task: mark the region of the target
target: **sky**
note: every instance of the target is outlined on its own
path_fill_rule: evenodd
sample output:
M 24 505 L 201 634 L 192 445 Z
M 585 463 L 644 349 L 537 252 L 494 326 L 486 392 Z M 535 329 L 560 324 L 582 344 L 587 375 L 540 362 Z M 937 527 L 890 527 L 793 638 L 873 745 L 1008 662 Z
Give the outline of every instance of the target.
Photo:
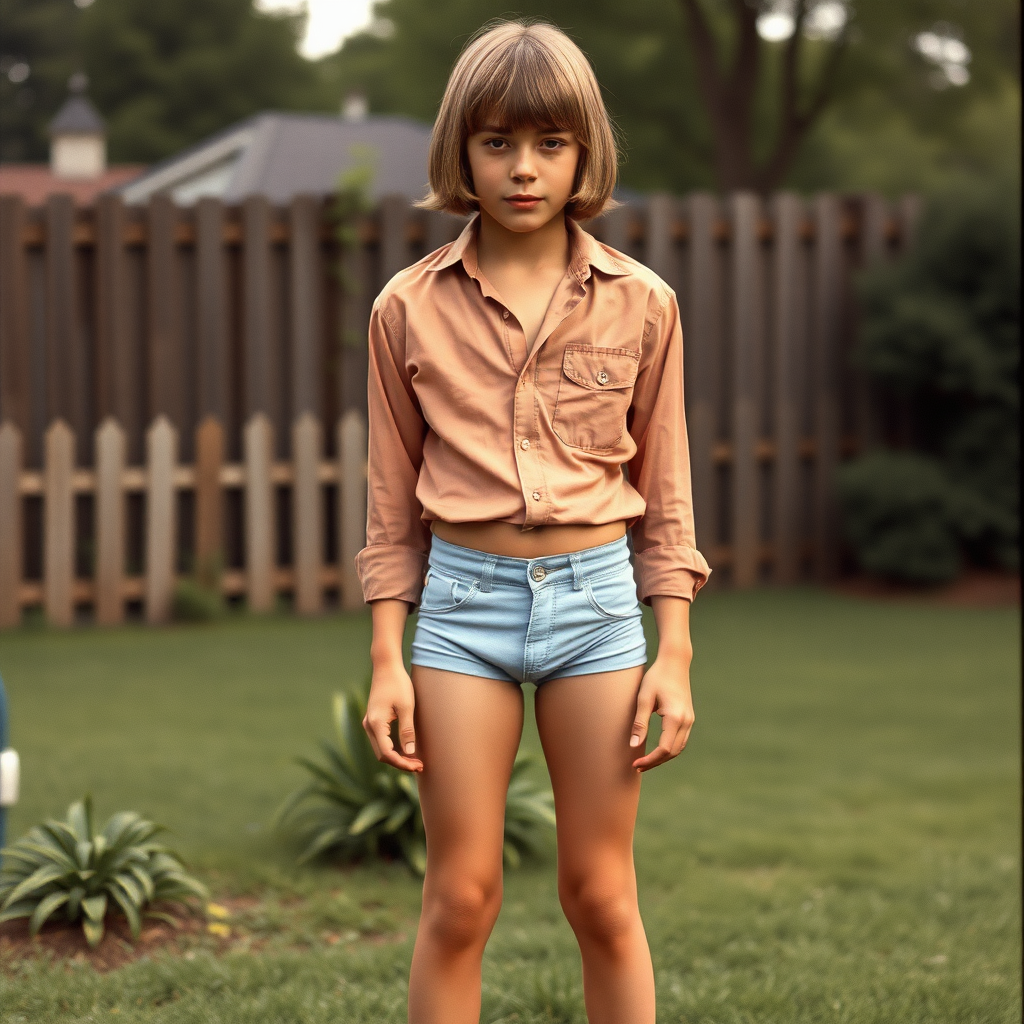
M 312 59 L 334 51 L 338 48 L 344 38 L 367 25 L 371 18 L 372 0 L 257 0 L 257 5 L 263 10 L 297 10 L 307 6 L 309 13 L 306 35 L 299 48 L 303 55 Z

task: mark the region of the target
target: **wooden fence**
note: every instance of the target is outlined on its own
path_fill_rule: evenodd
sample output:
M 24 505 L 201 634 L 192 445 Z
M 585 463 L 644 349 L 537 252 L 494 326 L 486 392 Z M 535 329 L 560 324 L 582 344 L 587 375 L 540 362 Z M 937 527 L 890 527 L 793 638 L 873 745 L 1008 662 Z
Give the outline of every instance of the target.
M 388 277 L 458 234 L 464 220 L 412 210 L 404 199 L 390 196 L 358 224 L 359 244 L 340 250 L 328 207 L 306 196 L 281 209 L 257 197 L 231 208 L 209 198 L 182 209 L 163 197 L 133 208 L 110 195 L 84 211 L 57 195 L 43 208 L 27 210 L 15 197 L 0 197 L 0 626 L 14 624 L 28 606 L 42 605 L 49 620 L 64 624 L 90 609 L 98 622 L 115 622 L 134 609 L 153 621 L 165 619 L 176 578 L 199 569 L 259 610 L 286 592 L 301 612 L 362 603 L 351 559 L 364 541 L 366 333 L 370 303 Z M 889 205 L 877 197 L 735 195 L 723 200 L 699 193 L 682 199 L 660 194 L 584 225 L 597 237 L 649 265 L 677 291 L 684 318 L 687 406 L 698 544 L 715 570 L 710 587 L 832 578 L 845 566 L 832 478 L 837 463 L 891 431 L 887 412 L 847 361 L 857 316 L 850 283 L 861 264 L 898 253 L 913 228 L 916 202 Z

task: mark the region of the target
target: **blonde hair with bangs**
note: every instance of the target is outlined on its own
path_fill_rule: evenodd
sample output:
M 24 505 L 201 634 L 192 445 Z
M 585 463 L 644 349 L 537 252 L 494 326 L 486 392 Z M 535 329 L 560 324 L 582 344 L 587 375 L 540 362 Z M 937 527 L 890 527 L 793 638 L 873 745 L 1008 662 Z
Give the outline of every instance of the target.
M 621 205 L 611 198 L 617 175 L 617 150 L 614 132 L 593 71 L 584 53 L 560 29 L 546 22 L 504 21 L 485 26 L 466 44 L 451 73 L 432 132 L 428 164 L 430 192 L 414 206 L 464 215 L 478 210 L 478 198 L 473 192 L 465 141 L 488 124 L 497 124 L 509 132 L 527 129 L 555 129 L 572 132 L 581 147 L 574 185 L 564 213 L 583 221 Z

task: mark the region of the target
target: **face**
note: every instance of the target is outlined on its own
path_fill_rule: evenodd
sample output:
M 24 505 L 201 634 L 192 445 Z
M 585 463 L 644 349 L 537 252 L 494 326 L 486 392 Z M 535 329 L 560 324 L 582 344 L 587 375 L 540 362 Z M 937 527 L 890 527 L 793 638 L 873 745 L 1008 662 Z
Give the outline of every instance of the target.
M 568 131 L 528 129 L 515 132 L 504 131 L 492 125 L 467 139 L 467 153 L 475 194 L 479 197 L 481 210 L 507 229 L 517 232 L 533 231 L 547 223 L 562 210 L 571 194 L 581 148 L 574 135 Z

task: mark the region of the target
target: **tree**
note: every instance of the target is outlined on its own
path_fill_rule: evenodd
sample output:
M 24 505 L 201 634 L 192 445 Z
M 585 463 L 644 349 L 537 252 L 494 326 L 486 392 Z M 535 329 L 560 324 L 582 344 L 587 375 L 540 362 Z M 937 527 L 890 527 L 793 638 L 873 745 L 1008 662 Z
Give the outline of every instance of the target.
M 47 126 L 66 96 L 68 79 L 79 67 L 80 54 L 77 43 L 77 32 L 80 10 L 71 0 L 0 0 L 0 162 L 19 162 L 46 159 L 48 152 Z
M 915 175 L 931 174 L 931 156 L 940 151 L 946 164 L 968 163 L 981 125 L 983 170 L 1013 160 L 1018 131 L 1014 112 L 1020 89 L 1016 42 L 1019 11 L 1015 0 L 919 0 L 634 0 L 628 6 L 614 0 L 523 0 L 516 13 L 555 22 L 582 46 L 594 65 L 608 108 L 624 134 L 623 184 L 641 190 L 745 187 L 765 190 L 793 182 L 809 189 L 865 181 L 896 191 L 919 184 Z M 452 64 L 466 39 L 488 19 L 508 15 L 507 7 L 491 0 L 385 0 L 376 4 L 377 23 L 321 63 L 337 92 L 363 89 L 373 111 L 400 113 L 432 121 Z M 941 78 L 941 67 L 914 48 L 915 37 L 936 29 L 960 36 L 970 54 L 969 83 L 959 86 Z M 794 29 L 785 40 L 771 41 L 758 33 L 758 17 L 788 12 Z M 895 139 L 902 147 L 900 155 L 880 170 L 879 142 Z M 823 5 L 833 11 L 832 29 L 820 11 Z M 692 11 L 707 33 L 693 29 Z M 717 88 L 719 101 L 706 99 Z
M 297 43 L 302 25 L 301 16 L 259 13 L 249 0 L 99 0 L 82 13 L 81 36 L 91 96 L 108 121 L 110 153 L 114 160 L 153 161 L 169 155 L 238 120 L 264 109 L 317 109 L 324 105 L 315 66 L 298 55 Z

